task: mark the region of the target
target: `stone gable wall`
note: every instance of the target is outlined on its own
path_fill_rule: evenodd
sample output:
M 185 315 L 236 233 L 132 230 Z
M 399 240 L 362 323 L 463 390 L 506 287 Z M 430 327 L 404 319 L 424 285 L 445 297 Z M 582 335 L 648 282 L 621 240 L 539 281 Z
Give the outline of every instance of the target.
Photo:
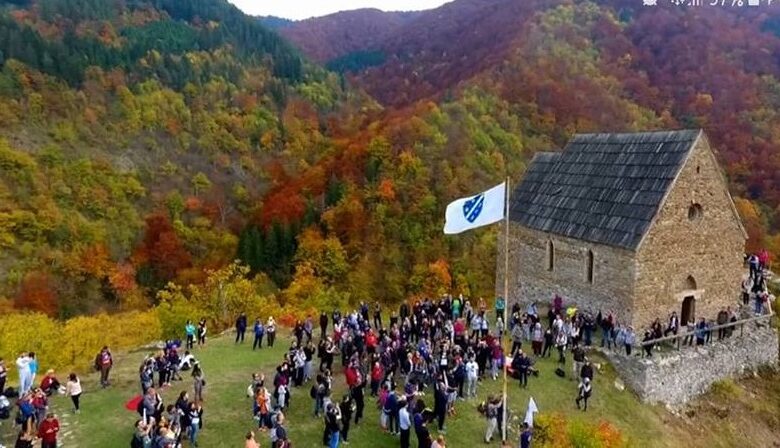
M 655 354 L 652 358 L 626 357 L 623 352 L 608 352 L 608 357 L 625 384 L 645 402 L 679 405 L 707 391 L 714 382 L 725 378 L 739 376 L 763 366 L 778 366 L 778 333 L 765 323 L 759 327 L 754 323 L 745 324 L 744 332 L 740 337 L 740 330 L 736 329 L 733 336 L 707 346 L 695 347 L 686 347 L 679 351 L 666 354 Z
M 524 305 L 534 301 L 541 303 L 550 303 L 554 294 L 562 295 L 566 304 L 576 303 L 580 308 L 596 312 L 600 309 L 614 311 L 619 320 L 628 320 L 630 316 L 630 299 L 633 293 L 634 269 L 633 254 L 628 251 L 607 246 L 592 244 L 564 237 L 547 234 L 510 223 L 510 245 L 509 264 L 510 270 L 508 303 L 518 302 Z M 496 294 L 503 295 L 504 242 L 503 222 L 498 244 Z M 587 281 L 587 250 L 592 250 L 594 257 L 593 284 Z M 548 272 L 547 243 L 549 239 L 553 242 L 555 251 L 554 270 Z
M 691 275 L 696 283 L 695 317 L 714 319 L 721 308 L 736 305 L 739 298 L 743 267 L 745 236 L 736 217 L 728 191 L 714 156 L 705 138 L 701 137 L 698 141 L 655 221 L 638 250 L 634 307 L 634 327 L 648 326 L 655 318 L 665 319 L 672 310 L 680 314 L 685 291 L 692 291 L 687 280 Z M 702 205 L 702 217 L 696 220 L 688 220 L 689 207 L 695 203 Z

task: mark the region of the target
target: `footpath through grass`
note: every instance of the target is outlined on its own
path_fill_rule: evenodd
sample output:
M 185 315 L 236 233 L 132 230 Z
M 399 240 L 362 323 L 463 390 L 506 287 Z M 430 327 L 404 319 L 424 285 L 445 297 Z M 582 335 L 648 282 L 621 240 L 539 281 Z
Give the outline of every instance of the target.
M 204 448 L 243 447 L 244 434 L 255 426 L 251 413 L 252 403 L 245 393 L 253 372 L 264 372 L 268 381 L 289 345 L 290 337 L 281 333 L 273 349 L 251 350 L 251 341 L 237 346 L 229 336 L 210 340 L 205 348 L 194 351 L 204 368 L 207 382 L 204 407 L 204 428 L 200 434 L 199 445 Z M 561 412 L 570 420 L 582 420 L 595 424 L 604 419 L 619 428 L 631 446 L 674 446 L 675 442 L 664 432 L 658 408 L 641 404 L 629 391 L 620 391 L 614 387 L 615 374 L 608 367 L 596 372 L 594 391 L 587 413 L 577 410 L 574 403 L 576 384 L 573 380 L 560 378 L 553 374 L 557 365 L 554 356 L 536 363 L 541 375 L 529 379 L 529 389 L 521 389 L 516 381 L 509 380 L 509 408 L 512 415 L 523 416 L 530 396 L 534 397 L 541 413 Z M 125 403 L 140 392 L 137 370 L 146 351 L 116 355 L 116 366 L 112 373 L 112 386 L 104 390 L 99 389 L 97 373 L 82 377 L 85 392 L 82 398 L 82 412 L 78 416 L 71 413 L 68 398 L 55 396 L 51 406 L 66 424 L 61 448 L 126 448 L 130 442 L 133 424 L 139 415 L 124 408 Z M 492 393 L 500 394 L 502 382 L 487 379 L 478 386 L 478 399 L 457 402 L 457 415 L 446 420 L 447 446 L 455 448 L 484 445 L 485 420 L 476 410 L 477 404 Z M 293 390 L 291 406 L 287 413 L 288 430 L 294 447 L 321 447 L 323 420 L 313 417 L 313 401 L 309 396 L 310 384 Z M 400 446 L 397 438 L 382 432 L 379 426 L 379 412 L 367 392 L 365 419 L 358 426 L 352 425 L 349 437 L 351 447 L 389 448 Z M 162 392 L 166 405 L 174 402 L 178 394 L 184 390 L 192 391 L 192 380 L 185 374 L 183 382 L 177 382 Z M 338 359 L 334 365 L 334 399 L 339 399 L 345 392 L 344 377 Z M 9 419 L 1 425 L 2 443 L 13 447 L 13 437 L 9 427 L 12 423 Z M 269 445 L 267 435 L 258 433 L 258 439 L 264 447 Z M 425 403 L 432 407 L 433 399 L 430 389 Z M 511 445 L 517 446 L 517 434 L 510 434 Z M 431 433 L 436 437 L 436 427 L 432 424 Z M 603 361 L 594 354 L 596 364 Z M 416 447 L 416 439 L 412 434 L 412 444 Z

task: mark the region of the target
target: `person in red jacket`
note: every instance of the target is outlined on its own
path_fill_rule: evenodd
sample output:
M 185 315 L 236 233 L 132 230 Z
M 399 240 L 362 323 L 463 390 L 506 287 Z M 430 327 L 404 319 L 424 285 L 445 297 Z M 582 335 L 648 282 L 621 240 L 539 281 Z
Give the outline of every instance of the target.
M 371 396 L 375 397 L 378 396 L 379 386 L 381 382 L 384 377 L 384 373 L 380 363 L 377 361 L 375 361 L 372 368 L 371 373 Z
M 42 442 L 41 448 L 57 448 L 57 435 L 60 429 L 60 426 L 58 421 L 53 413 L 49 413 L 39 426 L 38 435 Z

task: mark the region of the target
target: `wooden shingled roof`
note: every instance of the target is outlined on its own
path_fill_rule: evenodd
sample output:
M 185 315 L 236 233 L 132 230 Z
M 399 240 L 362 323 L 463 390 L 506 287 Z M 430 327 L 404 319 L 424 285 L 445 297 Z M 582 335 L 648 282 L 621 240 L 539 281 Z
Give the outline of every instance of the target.
M 512 193 L 509 219 L 528 228 L 581 240 L 632 250 L 637 248 L 688 156 L 701 131 L 697 130 L 670 131 L 616 134 L 576 134 L 560 153 L 545 152 L 536 154 L 521 183 Z

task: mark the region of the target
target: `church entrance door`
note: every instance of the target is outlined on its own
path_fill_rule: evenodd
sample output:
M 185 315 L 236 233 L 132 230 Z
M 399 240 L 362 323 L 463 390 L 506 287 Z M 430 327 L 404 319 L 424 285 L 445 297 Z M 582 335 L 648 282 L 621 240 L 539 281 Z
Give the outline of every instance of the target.
M 680 318 L 680 325 L 684 326 L 690 321 L 695 319 L 695 296 L 686 296 L 683 301 L 681 313 Z

